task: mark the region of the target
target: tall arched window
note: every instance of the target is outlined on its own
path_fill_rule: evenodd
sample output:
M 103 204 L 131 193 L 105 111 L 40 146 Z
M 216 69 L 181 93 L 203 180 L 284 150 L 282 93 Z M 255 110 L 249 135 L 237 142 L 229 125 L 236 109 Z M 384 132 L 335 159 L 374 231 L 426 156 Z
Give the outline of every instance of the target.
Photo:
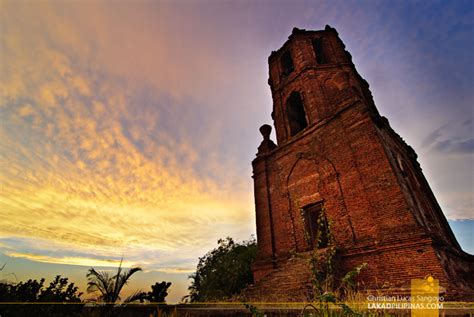
M 285 77 L 289 75 L 290 73 L 294 71 L 294 67 L 292 57 L 290 51 L 286 51 L 282 56 L 281 58 L 282 76 Z
M 306 116 L 303 103 L 301 97 L 301 95 L 297 92 L 292 92 L 286 103 L 287 110 L 291 136 L 295 135 L 302 130 L 307 127 L 307 123 Z
M 312 42 L 314 51 L 316 56 L 316 60 L 318 64 L 324 64 L 328 62 L 326 57 L 324 53 L 323 43 L 323 39 L 321 38 L 314 38 Z

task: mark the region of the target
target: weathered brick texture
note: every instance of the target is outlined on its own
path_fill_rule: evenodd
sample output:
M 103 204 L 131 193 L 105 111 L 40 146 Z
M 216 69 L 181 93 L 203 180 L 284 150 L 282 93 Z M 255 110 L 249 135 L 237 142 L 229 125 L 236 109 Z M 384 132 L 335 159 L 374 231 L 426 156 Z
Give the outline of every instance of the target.
M 319 31 L 309 31 L 294 29 L 287 42 L 269 57 L 270 76 L 269 81 L 273 99 L 273 117 L 277 140 L 277 146 L 269 138 L 268 125 L 261 128 L 264 140 L 253 163 L 258 245 L 258 256 L 253 268 L 256 283 L 252 288 L 252 296 L 260 294 L 262 298 L 278 299 L 275 287 L 294 271 L 302 271 L 301 265 L 293 268 L 290 260 L 294 254 L 302 254 L 310 249 L 302 215 L 302 208 L 321 202 L 337 246 L 341 270 L 348 270 L 366 261 L 369 267 L 361 276 L 361 283 L 368 289 L 379 289 L 383 286 L 394 291 L 409 287 L 411 278 L 422 278 L 430 274 L 439 279 L 447 296 L 460 298 L 473 295 L 473 256 L 461 250 L 422 172 L 414 151 L 390 126 L 387 119 L 380 116 L 376 108 L 367 82 L 358 74 L 344 45 L 332 27 Z M 299 114 L 291 114 L 290 95 L 298 92 L 304 111 L 303 116 L 307 126 L 295 134 L 290 121 Z M 283 54 L 290 52 L 292 67 L 282 62 Z M 299 286 L 309 282 L 301 280 L 293 291 L 304 299 Z M 314 39 L 319 39 L 319 47 L 315 48 Z M 295 273 L 300 277 L 305 274 Z

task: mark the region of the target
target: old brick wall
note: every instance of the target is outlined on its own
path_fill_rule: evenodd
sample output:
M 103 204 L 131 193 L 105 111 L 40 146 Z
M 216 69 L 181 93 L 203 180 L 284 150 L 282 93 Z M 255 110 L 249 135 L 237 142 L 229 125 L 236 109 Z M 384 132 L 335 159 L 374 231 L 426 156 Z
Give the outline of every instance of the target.
M 368 288 L 377 288 L 384 284 L 393 287 L 403 287 L 413 278 L 422 278 L 430 274 L 441 280 L 446 289 L 453 289 L 455 280 L 463 279 L 472 269 L 473 257 L 462 252 L 416 161 L 416 154 L 389 126 L 387 120 L 378 114 L 367 83 L 357 72 L 336 31 L 330 27 L 323 31 L 309 31 L 295 30 L 280 50 L 272 53 L 269 59 L 270 73 L 269 82 L 274 103 L 272 115 L 276 131 L 278 147 L 266 136 L 253 163 L 258 246 L 257 260 L 254 265 L 254 276 L 256 281 L 268 279 L 293 255 L 308 251 L 310 247 L 301 212 L 303 207 L 321 202 L 339 252 L 341 270 L 347 270 L 366 261 L 369 267 L 362 279 Z M 295 91 L 301 96 L 307 127 L 291 136 L 288 99 Z M 317 38 L 323 41 L 324 64 L 318 64 L 312 41 Z M 281 60 L 290 51 L 293 68 L 284 72 Z M 445 267 L 455 258 L 461 262 L 451 272 Z

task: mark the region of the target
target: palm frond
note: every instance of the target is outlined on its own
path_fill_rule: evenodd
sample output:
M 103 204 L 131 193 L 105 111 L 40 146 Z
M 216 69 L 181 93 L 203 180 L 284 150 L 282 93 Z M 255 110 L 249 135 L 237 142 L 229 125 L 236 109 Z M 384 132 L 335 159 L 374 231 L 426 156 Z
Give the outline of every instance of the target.
M 135 301 L 140 300 L 140 301 L 144 299 L 144 297 L 145 293 L 140 290 L 138 290 L 136 291 L 125 299 L 124 302 L 125 303 L 130 303 Z
M 108 272 L 104 271 L 97 271 L 91 267 L 86 275 L 88 279 L 88 283 L 87 292 L 92 293 L 99 291 L 101 295 L 99 298 L 105 301 L 110 301 L 110 292 L 112 287 L 113 282 Z
M 123 272 L 119 279 L 118 280 L 118 284 L 116 285 L 119 291 L 120 292 L 123 287 L 127 284 L 130 278 L 133 274 L 137 272 L 142 271 L 142 268 L 140 267 L 133 267 L 128 270 Z
M 111 295 L 113 296 L 114 302 L 120 299 L 120 297 L 119 295 L 122 287 L 119 287 L 119 281 L 121 278 L 122 271 L 122 267 L 123 257 L 122 257 L 116 274 L 113 278 L 115 279 L 115 282 L 113 286 L 113 290 Z
M 91 293 L 100 292 L 100 296 L 97 297 L 97 300 L 102 300 L 109 303 L 114 303 L 120 299 L 120 293 L 132 275 L 138 271 L 142 271 L 142 267 L 133 267 L 127 270 L 123 270 L 122 266 L 123 258 L 122 258 L 116 272 L 113 276 L 105 271 L 98 271 L 93 268 L 89 269 L 87 276 L 88 281 L 87 286 L 87 292 Z M 139 294 L 141 297 L 142 292 L 138 291 L 126 298 L 125 302 L 133 301 L 139 299 Z

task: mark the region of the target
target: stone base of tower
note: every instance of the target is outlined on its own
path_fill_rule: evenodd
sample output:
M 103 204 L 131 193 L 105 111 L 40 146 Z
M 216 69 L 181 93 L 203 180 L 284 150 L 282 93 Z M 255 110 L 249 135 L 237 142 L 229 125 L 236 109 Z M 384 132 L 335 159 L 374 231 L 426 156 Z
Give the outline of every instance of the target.
M 474 256 L 457 249 L 436 245 L 430 238 L 416 241 L 403 242 L 396 244 L 348 250 L 343 253 L 341 257 L 343 271 L 348 271 L 361 263 L 368 263 L 367 268 L 360 276 L 360 283 L 361 289 L 372 290 L 392 295 L 405 293 L 410 294 L 411 279 L 421 279 L 431 276 L 440 281 L 440 293 L 447 300 L 463 300 L 474 301 Z
M 251 302 L 305 302 L 310 301 L 312 297 L 311 276 L 311 270 L 309 265 L 310 253 L 301 253 L 287 259 L 281 259 L 274 262 L 275 268 L 272 263 L 259 262 L 254 267 L 254 278 L 257 277 L 256 282 L 248 287 L 240 296 L 237 300 Z M 270 269 L 267 268 L 270 264 Z
M 340 278 L 355 267 L 366 262 L 367 266 L 358 278 L 360 294 L 385 295 L 411 295 L 411 279 L 420 279 L 431 276 L 440 281 L 440 295 L 449 301 L 474 301 L 474 271 L 474 256 L 455 249 L 435 245 L 431 239 L 421 239 L 417 241 L 400 242 L 395 244 L 349 249 L 339 252 L 336 258 L 335 269 Z M 253 268 L 255 283 L 246 289 L 240 298 L 248 301 L 267 302 L 302 302 L 311 300 L 312 294 L 310 260 L 313 252 L 303 252 L 288 258 L 283 258 L 273 261 L 257 261 Z

